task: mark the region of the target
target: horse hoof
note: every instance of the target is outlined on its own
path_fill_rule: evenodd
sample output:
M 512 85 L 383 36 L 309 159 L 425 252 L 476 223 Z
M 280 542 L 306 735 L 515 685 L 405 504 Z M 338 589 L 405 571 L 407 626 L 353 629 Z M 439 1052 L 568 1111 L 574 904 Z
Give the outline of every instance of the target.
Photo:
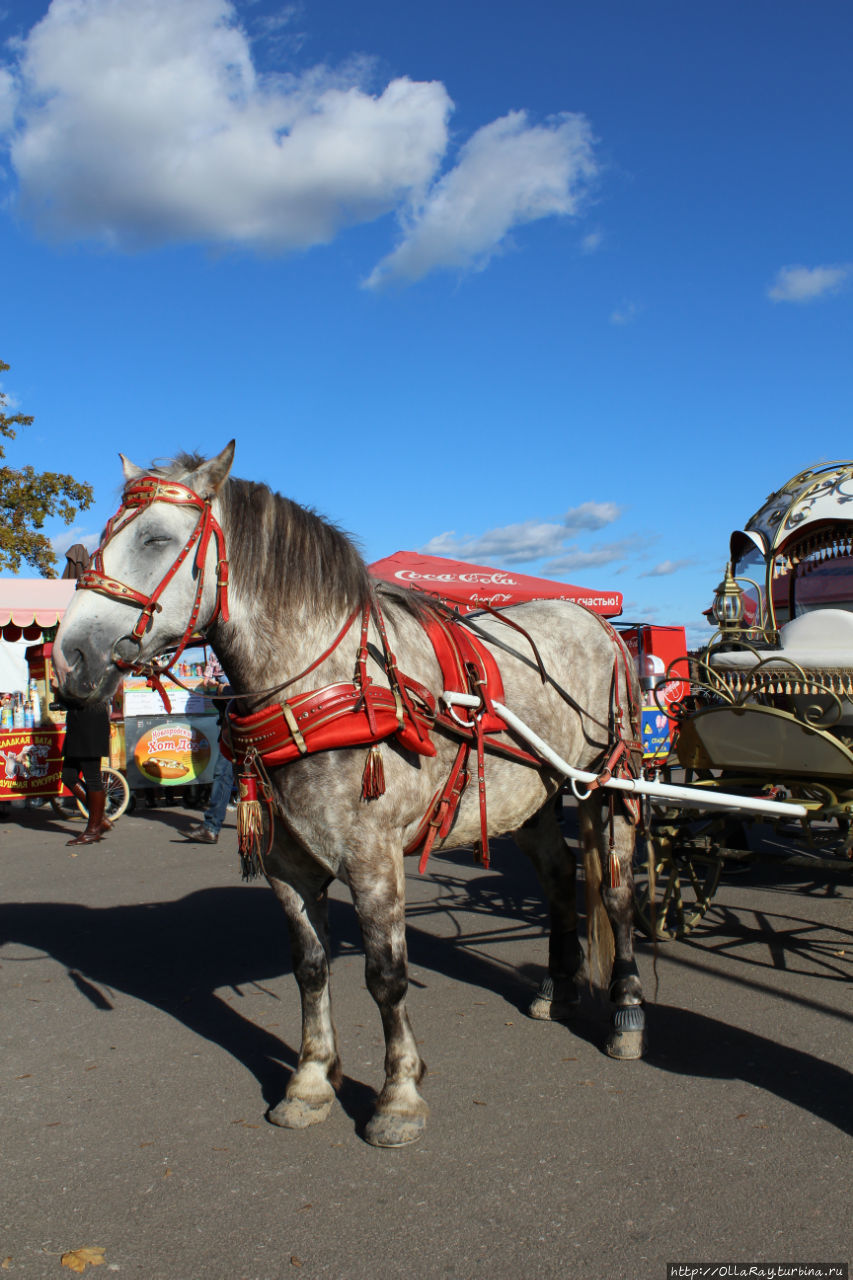
M 528 1016 L 534 1019 L 551 1021 L 569 1019 L 576 1011 L 580 1002 L 576 984 L 570 980 L 556 983 L 548 976 L 542 982 L 534 998 L 528 1008 Z
M 369 1121 L 365 1130 L 365 1139 L 371 1145 L 378 1147 L 401 1147 L 419 1139 L 425 1130 L 426 1122 L 423 1116 L 406 1117 L 394 1114 L 381 1114 L 377 1113 Z
M 611 1019 L 611 1031 L 605 1046 L 607 1055 L 618 1060 L 634 1060 L 642 1058 L 645 1048 L 645 1014 L 642 1005 L 618 1007 L 613 1013 Z
M 267 1113 L 270 1122 L 278 1126 L 293 1129 L 304 1129 L 326 1120 L 331 1110 L 333 1099 L 317 1104 L 311 1104 L 297 1098 L 286 1098 Z

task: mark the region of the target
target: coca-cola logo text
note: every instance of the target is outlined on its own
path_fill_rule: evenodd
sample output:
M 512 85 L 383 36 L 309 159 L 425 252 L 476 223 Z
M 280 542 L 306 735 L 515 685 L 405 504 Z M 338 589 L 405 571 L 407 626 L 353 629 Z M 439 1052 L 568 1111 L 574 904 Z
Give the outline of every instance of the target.
M 476 584 L 489 584 L 507 586 L 513 586 L 518 585 L 516 581 L 507 575 L 499 572 L 487 573 L 425 573 L 414 570 L 396 570 L 394 577 L 403 581 L 427 581 L 448 583 L 457 582 Z

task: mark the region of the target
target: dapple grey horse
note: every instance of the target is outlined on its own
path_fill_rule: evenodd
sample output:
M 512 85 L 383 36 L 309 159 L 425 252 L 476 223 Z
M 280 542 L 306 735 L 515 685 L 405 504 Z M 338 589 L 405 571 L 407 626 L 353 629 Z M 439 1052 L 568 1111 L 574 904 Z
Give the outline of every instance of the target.
M 230 478 L 234 441 L 216 457 L 184 456 L 143 470 L 123 458 L 126 497 L 100 548 L 101 578 L 78 589 L 62 622 L 52 651 L 62 697 L 83 704 L 111 697 L 130 662 L 142 665 L 180 645 L 191 631 L 204 636 L 217 655 L 237 696 L 282 685 L 330 650 L 319 666 L 290 685 L 287 696 L 352 678 L 357 642 L 355 631 L 340 638 L 345 618 L 366 603 L 379 604 L 398 667 L 440 699 L 442 674 L 410 593 L 374 582 L 352 541 L 333 525 L 261 484 Z M 417 755 L 391 737 L 379 744 L 386 790 L 370 800 L 361 793 L 367 747 L 326 750 L 269 770 L 275 813 L 273 844 L 264 860 L 265 875 L 285 910 L 302 1004 L 302 1040 L 297 1069 L 269 1119 L 283 1127 L 304 1128 L 327 1118 L 341 1074 L 331 1007 L 326 889 L 334 877 L 348 884 L 364 941 L 367 985 L 381 1015 L 386 1042 L 385 1079 L 365 1134 L 369 1143 L 396 1147 L 420 1137 L 429 1109 L 418 1088 L 425 1071 L 406 1010 L 407 962 L 404 911 L 404 853 L 453 765 L 458 743 L 438 726 L 434 729 L 435 756 Z M 544 682 L 527 640 L 492 616 L 479 615 L 477 632 L 490 638 L 504 684 L 504 702 L 564 758 L 583 768 L 601 769 L 613 744 L 609 734 L 615 661 L 635 698 L 635 679 L 620 643 L 600 619 L 573 603 L 550 601 L 515 606 L 506 613 L 534 642 L 549 677 Z M 562 838 L 554 800 L 563 781 L 550 766 L 532 767 L 489 753 L 484 762 L 489 836 L 511 834 L 536 867 L 551 913 L 548 972 L 529 1009 L 534 1018 L 562 1018 L 572 1011 L 586 967 L 577 932 L 574 855 Z M 607 1052 L 622 1059 L 642 1056 L 644 1031 L 643 1000 L 632 946 L 632 821 L 618 802 L 609 809 L 599 789 L 579 803 L 590 926 L 590 964 L 596 984 L 609 990 L 612 1008 Z M 465 789 L 450 831 L 435 847 L 455 848 L 481 838 L 477 785 Z M 379 684 L 385 679 L 380 636 L 370 621 L 370 675 Z M 164 483 L 151 500 L 129 511 L 128 500 L 147 476 Z M 218 523 L 221 537 L 195 538 L 201 508 Z M 167 500 L 169 483 L 188 489 L 198 506 Z M 130 633 L 143 601 L 152 601 L 141 626 Z M 225 556 L 229 565 L 226 610 L 222 603 Z M 251 705 L 276 703 L 272 693 Z

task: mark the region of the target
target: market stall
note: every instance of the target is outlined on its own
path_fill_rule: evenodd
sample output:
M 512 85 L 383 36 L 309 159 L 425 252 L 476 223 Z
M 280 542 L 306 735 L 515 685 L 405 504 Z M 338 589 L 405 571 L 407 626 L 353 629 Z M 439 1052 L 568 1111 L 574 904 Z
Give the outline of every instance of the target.
M 53 634 L 75 590 L 75 582 L 59 579 L 11 579 L 0 579 L 0 717 L 0 800 L 58 796 L 61 792 L 60 776 L 64 735 L 64 719 L 50 708 L 48 678 L 50 645 L 43 642 L 45 636 Z
M 52 635 L 73 596 L 76 582 L 60 579 L 47 579 L 1 578 L 0 583 L 0 693 L 29 692 L 30 678 L 26 656 L 27 647 Z
M 0 579 L 0 657 L 6 660 L 0 663 L 0 802 L 38 797 L 60 800 L 69 796 L 61 784 L 62 751 L 65 733 L 65 713 L 54 704 L 52 681 L 52 637 L 76 589 L 76 581 L 72 577 L 60 579 Z M 164 680 L 171 706 L 167 712 L 159 695 L 143 679 L 129 678 L 122 682 L 111 707 L 110 754 L 103 762 L 108 788 L 115 800 L 107 816 L 127 807 L 130 791 L 144 791 L 152 803 L 161 788 L 176 797 L 182 789 L 192 788 L 193 799 L 211 781 L 218 756 L 216 708 L 210 697 L 210 667 L 203 662 L 182 664 L 178 673 L 182 686 Z

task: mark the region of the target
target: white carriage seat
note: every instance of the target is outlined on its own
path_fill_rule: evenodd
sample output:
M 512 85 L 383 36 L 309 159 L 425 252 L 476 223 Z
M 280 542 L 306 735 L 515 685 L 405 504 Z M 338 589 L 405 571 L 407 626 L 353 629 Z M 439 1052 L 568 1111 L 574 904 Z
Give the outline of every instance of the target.
M 774 658 L 778 657 L 780 670 L 792 662 L 804 670 L 817 671 L 853 671 L 853 613 L 844 610 L 827 608 L 812 611 L 783 625 L 780 630 L 780 650 L 752 652 L 748 650 L 716 653 L 711 656 L 711 665 L 715 670 L 747 672 L 761 661 L 766 668 L 773 668 Z

